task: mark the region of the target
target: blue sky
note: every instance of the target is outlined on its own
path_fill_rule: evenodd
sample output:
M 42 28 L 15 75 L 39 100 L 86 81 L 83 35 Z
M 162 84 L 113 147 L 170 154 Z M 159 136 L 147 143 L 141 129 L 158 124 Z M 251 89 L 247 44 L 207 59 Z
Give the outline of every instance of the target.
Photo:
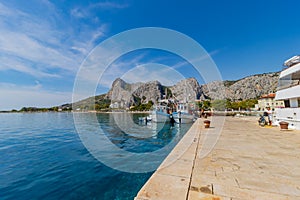
M 23 106 L 50 106 L 57 105 L 71 101 L 74 79 L 81 64 L 88 55 L 90 51 L 102 41 L 120 32 L 139 27 L 161 27 L 175 30 L 187 35 L 195 40 L 205 48 L 217 65 L 224 80 L 235 80 L 249 75 L 268 72 L 280 71 L 285 60 L 292 56 L 300 53 L 300 24 L 298 10 L 300 2 L 296 1 L 259 0 L 245 1 L 213 1 L 209 0 L 201 1 L 175 1 L 143 0 L 105 1 L 75 0 L 71 1 L 61 0 L 30 0 L 26 1 L 14 0 L 8 1 L 0 0 L 0 111 L 14 108 L 19 109 Z M 125 57 L 116 61 L 100 84 L 98 92 L 105 92 L 115 78 L 123 74 L 130 69 L 149 61 L 177 67 L 178 71 L 185 77 L 191 77 L 194 73 L 190 66 L 182 64 L 182 60 L 164 52 L 150 51 L 142 51 L 124 56 Z M 146 66 L 141 66 L 138 70 L 143 70 Z M 200 82 L 202 77 L 196 77 Z M 140 72 L 134 71 L 141 76 Z

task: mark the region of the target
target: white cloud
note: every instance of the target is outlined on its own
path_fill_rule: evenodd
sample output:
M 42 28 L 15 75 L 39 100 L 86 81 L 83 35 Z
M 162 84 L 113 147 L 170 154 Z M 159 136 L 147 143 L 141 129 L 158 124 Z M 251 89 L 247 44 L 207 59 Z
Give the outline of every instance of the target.
M 93 10 L 110 10 L 123 9 L 128 7 L 129 6 L 128 4 L 124 4 L 115 2 L 111 2 L 108 1 L 104 2 L 100 2 L 92 4 L 84 8 L 80 7 L 76 7 L 72 9 L 71 9 L 70 13 L 73 17 L 78 18 L 84 18 L 91 17 Z
M 73 17 L 80 18 L 84 18 L 88 16 L 88 14 L 84 12 L 84 11 L 79 8 L 74 8 L 72 9 L 71 9 L 70 13 Z
M 51 73 L 51 69 L 58 69 L 73 73 L 76 72 L 81 62 L 88 53 L 94 46 L 96 40 L 104 36 L 107 30 L 107 26 L 104 24 L 98 25 L 99 28 L 84 26 L 80 32 L 76 32 L 76 28 L 62 20 L 60 14 L 55 8 L 55 6 L 48 1 L 43 1 L 50 14 L 49 18 L 45 18 L 21 11 L 16 8 L 8 7 L 1 3 L 0 4 L 0 54 L 8 55 L 7 58 L 20 58 L 25 61 L 20 65 L 15 65 L 14 59 L 6 59 L 6 67 L 0 67 L 0 70 L 8 70 L 10 69 L 31 75 L 33 75 L 32 71 L 36 71 L 36 76 L 44 76 Z M 51 77 L 60 77 L 54 74 L 54 76 L 48 76 Z M 0 63 L 3 63 L 3 55 Z
M 107 32 L 109 27 L 98 19 L 91 18 L 89 23 L 83 22 L 68 16 L 70 13 L 63 12 L 48 0 L 42 0 L 35 3 L 38 8 L 32 12 L 16 4 L 12 4 L 8 2 L 0 2 L 0 71 L 8 71 L 12 72 L 16 71 L 22 73 L 26 79 L 36 80 L 36 85 L 32 86 L 24 86 L 23 80 L 12 79 L 15 84 L 8 84 L 0 83 L 0 110 L 6 109 L 19 108 L 25 106 L 36 106 L 45 107 L 61 104 L 65 102 L 71 102 L 72 93 L 58 92 L 60 89 L 56 82 L 57 78 L 63 78 L 70 77 L 76 73 L 81 63 L 99 40 L 103 38 Z M 48 85 L 42 86 L 38 80 L 42 80 L 44 78 L 48 78 Z M 56 87 L 56 91 L 48 91 L 47 87 Z M 77 14 L 74 9 L 72 15 Z M 52 79 L 54 84 L 49 83 Z
M 41 89 L 42 85 L 38 82 L 36 82 L 36 85 L 30 86 L 25 86 L 21 87 L 13 84 L 0 83 L 0 94 L 1 92 L 0 101 L 0 110 L 6 110 L 19 109 L 24 106 L 27 107 L 31 106 L 32 107 L 50 107 L 63 104 L 63 103 L 67 103 L 71 102 L 71 93 L 65 92 L 56 92 L 43 90 Z
M 113 2 L 105 1 L 107 2 L 99 2 L 94 4 L 89 7 L 93 8 L 108 9 L 121 9 L 126 8 L 130 5 L 126 4 L 124 4 Z
M 44 77 L 53 78 L 57 78 L 62 77 L 59 75 L 54 73 L 50 73 L 44 72 L 41 70 L 36 70 L 33 68 L 28 66 L 32 65 L 32 63 L 26 63 L 26 61 L 18 57 L 6 55 L 0 55 L 0 61 L 1 59 L 0 67 L 0 71 L 11 70 L 12 70 L 24 73 L 24 74 L 28 74 L 34 77 L 39 78 Z
M 75 61 L 70 57 L 62 52 L 54 48 L 49 47 L 31 38 L 25 34 L 2 30 L 0 30 L 0 51 L 10 55 L 13 55 L 17 57 L 37 63 L 44 65 L 45 68 L 60 68 L 71 71 L 77 69 L 73 67 L 79 64 Z M 14 68 L 13 64 L 10 68 Z

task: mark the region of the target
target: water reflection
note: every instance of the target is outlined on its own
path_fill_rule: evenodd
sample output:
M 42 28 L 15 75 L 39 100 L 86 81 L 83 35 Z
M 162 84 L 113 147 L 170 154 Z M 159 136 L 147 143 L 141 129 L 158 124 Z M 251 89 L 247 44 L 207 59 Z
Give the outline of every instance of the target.
M 111 115 L 110 113 L 110 118 L 111 122 L 115 124 L 120 130 L 129 135 L 136 138 L 145 138 L 156 137 L 156 135 L 167 125 L 163 123 L 153 123 L 147 122 L 149 123 L 142 122 L 137 119 L 141 116 L 143 116 L 143 114 L 135 114 L 135 115 L 128 113 L 112 113 Z
M 74 114 L 74 118 L 77 131 L 82 142 L 91 154 L 97 159 L 108 166 L 118 170 L 134 173 L 149 172 L 155 170 L 174 147 L 183 135 L 188 129 L 190 125 L 173 126 L 168 123 L 159 123 L 139 124 L 138 118 L 142 115 L 136 114 L 123 113 L 95 114 L 91 113 L 89 114 Z

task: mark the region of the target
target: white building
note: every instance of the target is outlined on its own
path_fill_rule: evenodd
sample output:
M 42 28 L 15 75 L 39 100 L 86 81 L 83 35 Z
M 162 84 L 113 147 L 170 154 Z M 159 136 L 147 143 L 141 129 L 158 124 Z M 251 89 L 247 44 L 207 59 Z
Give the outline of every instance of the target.
M 279 79 L 279 83 L 275 99 L 278 100 L 284 101 L 285 108 L 279 108 L 275 109 L 274 117 L 276 122 L 278 123 L 282 121 L 285 121 L 289 123 L 289 128 L 298 129 L 300 130 L 300 56 L 295 56 L 288 60 L 284 63 L 286 67 L 281 73 Z
M 275 93 L 273 93 L 266 95 L 262 95 L 260 99 L 258 99 L 258 103 L 256 107 L 258 111 L 259 110 L 262 110 L 260 111 L 266 110 L 267 107 L 270 107 L 274 112 L 275 108 L 283 108 L 285 107 L 284 102 L 285 101 L 279 100 L 275 100 Z

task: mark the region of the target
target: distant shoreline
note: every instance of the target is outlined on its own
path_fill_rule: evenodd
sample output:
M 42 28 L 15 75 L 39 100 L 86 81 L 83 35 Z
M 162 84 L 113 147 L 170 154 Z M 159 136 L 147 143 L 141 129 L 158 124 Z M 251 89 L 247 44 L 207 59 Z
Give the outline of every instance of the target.
M 152 111 L 109 111 L 96 111 L 92 110 L 94 111 L 28 111 L 24 112 L 18 111 L 0 111 L 0 115 L 2 113 L 6 114 L 9 113 L 18 113 L 22 114 L 31 113 L 76 113 L 80 114 L 80 113 L 84 114 L 88 113 L 111 114 L 120 114 L 124 113 L 129 114 L 151 114 Z M 218 116 L 239 117 L 254 116 L 256 117 L 263 113 L 263 111 L 214 111 L 211 115 Z
M 29 111 L 25 112 L 15 111 L 0 111 L 0 113 L 104 113 L 102 114 L 107 113 L 124 113 L 141 114 L 149 114 L 152 112 L 150 111 L 106 111 L 108 112 L 104 111 Z

